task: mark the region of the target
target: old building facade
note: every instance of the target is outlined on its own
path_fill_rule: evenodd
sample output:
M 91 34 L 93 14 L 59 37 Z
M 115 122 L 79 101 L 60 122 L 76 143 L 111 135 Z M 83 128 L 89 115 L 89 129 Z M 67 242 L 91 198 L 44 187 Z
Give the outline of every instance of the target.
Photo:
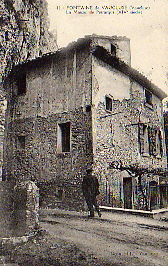
M 150 173 L 143 175 L 139 185 L 138 178 L 129 171 L 122 171 L 116 167 L 111 167 L 111 165 L 119 164 L 126 167 L 148 168 L 153 170 L 166 167 L 165 142 L 162 103 L 162 99 L 166 97 L 165 93 L 137 71 L 131 68 L 130 42 L 126 37 L 111 37 L 92 35 L 79 40 L 56 52 L 18 65 L 14 67 L 5 84 L 8 97 L 8 103 L 6 115 L 6 132 L 4 150 L 4 164 L 7 179 L 23 180 L 28 179 L 35 181 L 40 189 L 41 199 L 41 204 L 49 206 L 59 206 L 80 209 L 83 205 L 83 200 L 81 188 L 81 183 L 87 167 L 93 167 L 94 173 L 99 177 L 101 193 L 99 197 L 100 204 L 108 206 L 141 209 L 145 208 L 145 198 L 149 209 L 158 208 L 166 204 L 152 187 L 159 185 L 161 181 L 158 175 Z

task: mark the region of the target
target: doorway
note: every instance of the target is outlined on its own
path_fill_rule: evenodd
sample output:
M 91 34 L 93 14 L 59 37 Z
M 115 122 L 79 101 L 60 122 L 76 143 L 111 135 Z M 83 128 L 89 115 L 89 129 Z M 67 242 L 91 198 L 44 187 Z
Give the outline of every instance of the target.
M 128 209 L 132 209 L 132 178 L 130 177 L 126 178 L 123 178 L 123 185 L 124 201 L 124 208 Z

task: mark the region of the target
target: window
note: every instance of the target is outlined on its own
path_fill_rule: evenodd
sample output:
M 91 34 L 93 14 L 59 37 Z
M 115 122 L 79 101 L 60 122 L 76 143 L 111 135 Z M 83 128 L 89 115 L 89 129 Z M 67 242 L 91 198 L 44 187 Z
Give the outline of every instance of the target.
M 6 170 L 2 167 L 2 181 L 6 181 L 7 179 L 7 174 Z
M 161 131 L 159 130 L 157 130 L 157 128 L 153 126 L 151 127 L 148 126 L 143 124 L 139 124 L 139 135 L 140 153 L 143 154 L 149 154 L 154 156 L 159 155 L 163 156 L 162 155 L 163 153 L 162 142 L 162 138 Z
M 86 112 L 91 112 L 91 105 L 87 105 L 86 108 Z
M 7 30 L 5 33 L 5 41 L 9 41 L 10 40 L 9 36 L 9 32 Z
M 112 43 L 111 46 L 111 52 L 112 56 L 116 56 L 116 45 L 115 47 Z
M 64 198 L 63 197 L 63 191 L 64 193 L 63 188 L 59 187 L 57 187 L 55 191 L 55 196 L 60 199 Z
M 110 97 L 106 96 L 105 99 L 106 110 L 111 111 L 112 111 L 112 99 Z
M 22 136 L 17 136 L 17 141 L 16 146 L 17 144 L 17 149 L 18 149 L 20 150 L 25 149 L 25 136 L 21 135 Z
M 148 104 L 152 106 L 152 93 L 145 89 L 145 102 Z
M 18 93 L 16 94 L 21 95 L 22 95 L 26 93 L 26 75 L 24 74 L 20 75 L 22 76 L 17 77 L 17 87 Z
M 58 131 L 57 148 L 58 152 L 70 152 L 70 122 L 66 122 L 68 123 L 63 123 L 58 125 Z

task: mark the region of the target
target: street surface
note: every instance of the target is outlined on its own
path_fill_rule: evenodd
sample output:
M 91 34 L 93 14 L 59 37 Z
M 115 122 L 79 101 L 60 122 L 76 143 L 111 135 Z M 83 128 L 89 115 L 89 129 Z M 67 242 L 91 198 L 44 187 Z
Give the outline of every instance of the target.
M 129 214 L 122 214 L 107 212 L 102 212 L 102 217 L 87 218 L 87 212 L 65 211 L 55 209 L 57 210 L 42 210 L 40 215 L 41 219 L 40 226 L 45 230 L 55 237 L 59 239 L 75 245 L 82 251 L 88 254 L 94 255 L 97 258 L 102 259 L 106 263 L 110 263 L 110 265 L 130 265 L 128 266 L 137 265 L 135 266 L 141 265 L 146 266 L 155 265 L 160 266 L 158 265 L 167 266 L 168 264 L 168 231 L 167 233 L 168 226 L 167 222 L 155 220 L 150 218 L 142 217 Z

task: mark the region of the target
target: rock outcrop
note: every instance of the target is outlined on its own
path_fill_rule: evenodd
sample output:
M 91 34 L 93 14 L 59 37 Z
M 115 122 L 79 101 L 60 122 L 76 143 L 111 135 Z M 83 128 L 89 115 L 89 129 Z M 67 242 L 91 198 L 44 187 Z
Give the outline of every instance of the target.
M 49 31 L 49 23 L 47 9 L 47 2 L 44 0 L 2 0 L 0 4 L 0 28 L 1 26 L 0 35 L 0 39 L 1 70 L 2 70 L 1 77 L 2 79 L 7 75 L 10 70 L 12 65 L 19 62 L 37 57 L 43 54 L 51 51 L 56 50 L 57 46 L 52 35 Z
M 1 147 L 0 152 L 0 158 L 2 153 L 3 124 L 4 118 L 4 99 L 5 95 L 3 89 L 3 83 L 5 78 L 8 74 L 14 64 L 35 58 L 40 56 L 46 53 L 54 51 L 57 49 L 57 45 L 53 35 L 49 31 L 49 22 L 47 8 L 47 4 L 46 0 L 1 0 L 0 5 L 0 59 L 1 57 L 0 66 L 0 120 L 1 118 L 0 127 L 0 138 L 1 136 L 0 145 Z

